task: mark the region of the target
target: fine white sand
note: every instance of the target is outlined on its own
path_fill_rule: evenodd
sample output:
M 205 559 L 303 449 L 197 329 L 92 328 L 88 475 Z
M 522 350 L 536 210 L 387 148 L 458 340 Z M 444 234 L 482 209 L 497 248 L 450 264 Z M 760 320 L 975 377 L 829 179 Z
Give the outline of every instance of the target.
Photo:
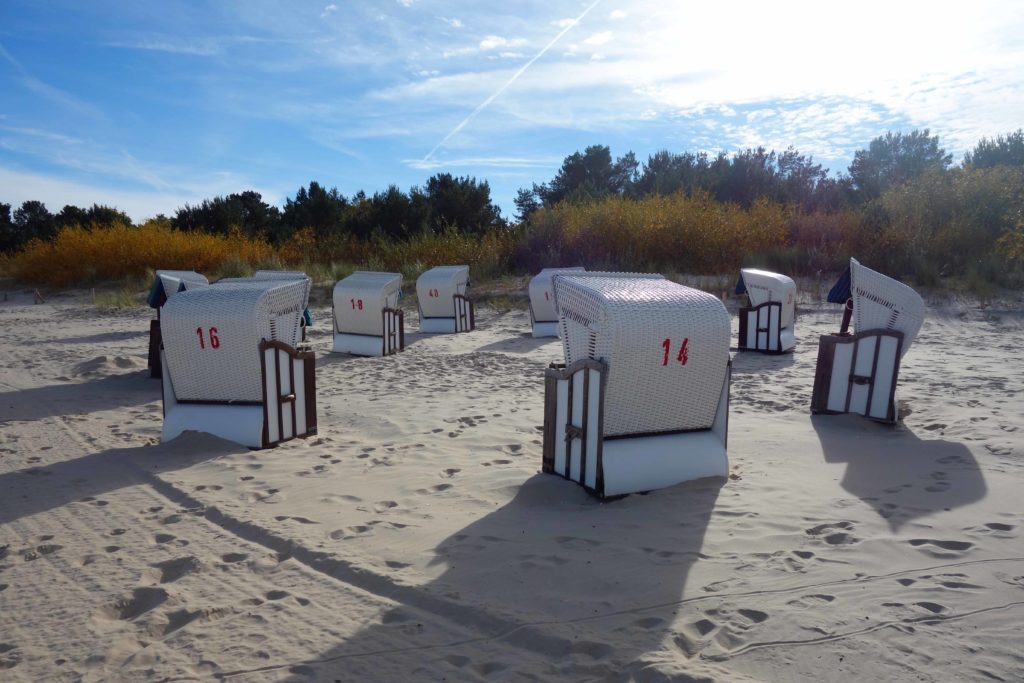
M 895 428 L 848 416 L 811 418 L 808 410 L 819 335 L 839 328 L 839 309 L 817 304 L 799 316 L 797 351 L 786 356 L 735 355 L 729 442 L 732 475 L 601 504 L 571 482 L 539 473 L 544 367 L 562 356 L 558 340 L 531 340 L 526 311 L 479 310 L 477 332 L 460 335 L 420 337 L 411 312 L 406 353 L 379 360 L 330 355 L 329 308 L 319 307 L 310 340 L 317 353 L 319 435 L 253 452 L 207 435 L 190 433 L 161 446 L 159 384 L 144 370 L 150 310 L 98 313 L 80 292 L 34 306 L 28 294 L 0 303 L 0 681 L 77 680 L 604 681 L 1024 681 L 1020 626 L 1024 621 L 1024 323 L 1020 310 L 994 311 L 956 302 L 931 307 L 922 333 L 904 361 L 898 394 L 907 417 Z

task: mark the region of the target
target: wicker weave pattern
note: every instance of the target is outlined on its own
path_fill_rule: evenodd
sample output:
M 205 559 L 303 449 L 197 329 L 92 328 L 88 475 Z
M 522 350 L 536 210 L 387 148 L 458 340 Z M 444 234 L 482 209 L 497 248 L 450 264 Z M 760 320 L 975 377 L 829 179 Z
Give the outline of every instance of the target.
M 860 264 L 852 257 L 850 263 L 854 327 L 857 332 L 864 332 L 878 329 L 895 330 L 904 333 L 902 355 L 905 355 L 916 336 L 924 320 L 925 305 L 920 295 L 908 286 Z
M 554 276 L 554 289 L 567 365 L 585 358 L 599 359 L 609 366 L 604 411 L 604 436 L 711 428 L 713 424 L 729 360 L 730 318 L 718 297 L 660 278 L 588 274 Z M 677 358 L 684 339 L 688 339 L 688 357 L 685 366 Z M 664 342 L 669 339 L 667 363 Z
M 453 297 L 456 293 L 464 296 L 469 283 L 469 265 L 460 265 L 458 266 L 440 266 L 432 268 L 421 274 L 416 283 L 417 297 L 422 317 L 455 318 L 456 312 Z M 436 291 L 437 296 L 431 296 L 431 290 Z
M 397 273 L 357 271 L 337 282 L 333 291 L 334 319 L 335 331 L 339 333 L 372 335 L 379 336 L 384 334 L 382 309 L 397 307 L 402 284 L 402 275 Z
M 584 267 L 568 267 L 564 268 L 546 268 L 531 279 L 528 288 L 531 309 L 535 322 L 550 322 L 557 321 L 558 315 L 555 307 L 552 286 L 552 277 L 557 274 L 579 273 L 584 272 Z
M 309 295 L 311 287 L 311 279 L 306 273 L 299 271 L 287 271 L 257 270 L 251 278 L 225 278 L 217 281 L 216 285 L 224 284 L 269 281 L 277 281 L 281 280 L 290 281 L 301 281 L 305 283 L 305 290 L 303 307 L 304 311 L 308 306 Z
M 258 345 L 261 340 L 280 341 L 296 347 L 301 337 L 300 324 L 308 287 L 303 281 L 288 281 L 219 282 L 211 287 L 184 292 L 169 300 L 164 306 L 161 318 L 161 331 L 167 362 L 168 375 L 178 400 L 220 401 L 262 401 L 261 363 Z M 212 334 L 219 340 L 215 349 Z

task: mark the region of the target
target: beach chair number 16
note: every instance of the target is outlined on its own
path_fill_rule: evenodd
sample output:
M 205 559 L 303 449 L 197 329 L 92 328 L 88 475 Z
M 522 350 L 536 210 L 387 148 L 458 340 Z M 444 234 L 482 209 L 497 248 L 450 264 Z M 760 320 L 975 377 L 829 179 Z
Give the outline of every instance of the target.
M 681 365 L 686 365 L 688 361 L 688 338 L 685 338 L 682 343 L 679 350 L 676 359 Z M 662 345 L 664 349 L 663 366 L 668 366 L 670 351 L 671 344 L 671 340 L 667 338 L 663 341 Z
M 208 327 L 208 334 L 209 342 L 211 348 L 215 349 L 219 348 L 220 344 L 219 338 L 217 334 L 217 327 Z M 199 340 L 201 349 L 205 349 L 206 347 L 204 340 L 204 333 L 202 327 L 197 327 L 197 333 Z

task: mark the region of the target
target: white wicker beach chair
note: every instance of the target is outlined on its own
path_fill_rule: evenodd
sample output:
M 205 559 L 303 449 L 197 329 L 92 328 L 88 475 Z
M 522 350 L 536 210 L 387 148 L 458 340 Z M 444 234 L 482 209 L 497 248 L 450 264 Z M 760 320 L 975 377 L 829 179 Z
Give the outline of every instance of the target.
M 312 326 L 313 319 L 308 306 L 311 284 L 311 279 L 305 272 L 296 271 L 256 270 L 252 277 L 226 278 L 219 280 L 214 284 L 225 284 L 243 282 L 279 280 L 293 281 L 297 280 L 305 283 L 305 294 L 302 321 L 301 340 L 305 341 L 308 327 Z
M 333 292 L 333 351 L 364 356 L 385 356 L 404 350 L 404 312 L 397 307 L 401 294 L 402 274 L 393 273 L 357 271 L 336 283 Z
M 584 267 L 570 267 L 566 268 L 546 268 L 531 279 L 528 290 L 529 296 L 529 310 L 533 337 L 558 337 L 558 315 L 555 305 L 552 278 L 555 274 L 561 274 L 585 272 Z
M 475 328 L 474 306 L 466 296 L 469 283 L 469 265 L 434 267 L 420 275 L 416 283 L 420 322 L 420 331 L 426 333 L 444 333 L 467 332 Z
M 213 286 L 181 293 L 168 301 L 161 315 L 164 417 L 162 440 L 171 440 L 185 430 L 205 431 L 253 448 L 268 447 L 289 439 L 316 433 L 314 353 L 298 349 L 301 333 L 301 321 L 307 288 L 303 281 L 276 281 L 220 282 Z
M 735 293 L 748 295 L 750 306 L 741 308 L 739 314 L 739 330 L 738 349 L 768 353 L 782 353 L 790 351 L 795 347 L 795 334 L 794 330 L 796 286 L 792 279 L 784 275 L 757 269 L 741 269 L 741 275 Z
M 923 324 L 925 305 L 921 297 L 910 287 L 864 266 L 851 257 L 849 268 L 829 294 L 828 301 L 847 305 L 839 334 L 821 336 L 812 401 L 812 412 L 818 414 L 853 413 L 893 424 L 898 420 L 895 395 L 900 363 Z M 855 332 L 847 330 L 852 319 Z
M 655 276 L 583 273 L 554 275 L 553 282 L 566 364 L 554 364 L 546 371 L 543 470 L 577 482 L 594 495 L 608 497 L 665 487 L 687 480 L 728 474 L 726 447 L 730 374 L 730 317 L 719 298 Z
M 161 378 L 161 368 L 159 352 L 161 343 L 160 330 L 160 311 L 166 301 L 172 296 L 180 292 L 201 287 L 209 286 L 208 279 L 203 275 L 194 271 L 172 270 L 157 270 L 149 292 L 148 301 L 150 307 L 155 309 L 157 317 L 151 321 L 150 326 L 148 357 L 148 366 L 151 378 Z

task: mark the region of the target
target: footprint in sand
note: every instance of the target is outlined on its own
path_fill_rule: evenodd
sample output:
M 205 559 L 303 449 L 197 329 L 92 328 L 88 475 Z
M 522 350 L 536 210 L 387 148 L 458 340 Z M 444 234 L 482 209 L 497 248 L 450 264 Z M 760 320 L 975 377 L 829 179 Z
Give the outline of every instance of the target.
M 931 539 L 912 539 L 907 542 L 932 556 L 942 558 L 957 557 L 970 549 L 975 544 L 964 541 L 941 540 Z
M 193 556 L 186 556 L 149 565 L 156 570 L 155 574 L 158 574 L 157 579 L 161 584 L 170 583 L 177 581 L 185 576 L 199 571 L 201 566 L 199 559 Z
M 248 555 L 244 553 L 228 553 L 221 556 L 221 560 L 225 563 L 230 564 L 238 563 L 244 561 L 248 558 Z
M 135 589 L 131 597 L 122 598 L 111 604 L 100 608 L 100 614 L 108 619 L 117 620 L 132 620 L 162 605 L 168 598 L 168 594 L 164 589 L 156 587 L 141 587 Z

